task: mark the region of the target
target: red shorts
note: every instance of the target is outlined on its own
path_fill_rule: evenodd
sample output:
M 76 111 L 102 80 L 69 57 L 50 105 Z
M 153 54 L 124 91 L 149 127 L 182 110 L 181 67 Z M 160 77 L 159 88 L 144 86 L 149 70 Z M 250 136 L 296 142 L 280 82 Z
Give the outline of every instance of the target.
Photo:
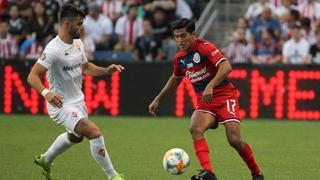
M 239 104 L 237 94 L 237 89 L 233 86 L 231 86 L 226 87 L 219 87 L 214 89 L 213 92 L 213 98 L 212 103 L 208 104 L 202 102 L 201 99 L 201 94 L 198 94 L 197 101 L 197 105 L 195 111 L 197 111 L 209 113 L 216 117 L 219 123 L 233 122 L 237 122 L 240 123 L 239 112 Z

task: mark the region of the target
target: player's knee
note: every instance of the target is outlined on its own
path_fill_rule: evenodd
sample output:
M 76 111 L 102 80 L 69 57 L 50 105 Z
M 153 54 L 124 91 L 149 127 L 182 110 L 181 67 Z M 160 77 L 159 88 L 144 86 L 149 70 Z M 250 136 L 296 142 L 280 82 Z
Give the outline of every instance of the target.
M 94 127 L 93 129 L 92 127 L 88 133 L 87 138 L 90 139 L 94 139 L 100 137 L 102 134 L 101 130 L 97 127 Z
M 195 126 L 191 126 L 190 128 L 189 126 L 189 131 L 192 136 L 192 137 L 196 137 L 203 136 L 203 132 L 204 133 L 202 129 L 199 127 Z
M 229 136 L 228 139 L 229 145 L 233 147 L 234 148 L 238 149 L 241 145 L 241 138 L 237 136 Z
M 93 123 L 85 119 L 83 120 L 81 120 L 77 125 L 75 129 L 76 129 L 76 133 L 77 133 L 87 138 L 88 139 L 94 139 L 100 137 L 102 134 L 100 128 Z

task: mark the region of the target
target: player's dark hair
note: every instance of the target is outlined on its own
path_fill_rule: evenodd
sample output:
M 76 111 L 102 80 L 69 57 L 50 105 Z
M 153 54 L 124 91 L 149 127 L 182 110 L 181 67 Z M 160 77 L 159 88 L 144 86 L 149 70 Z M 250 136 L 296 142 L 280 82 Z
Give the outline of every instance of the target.
M 75 18 L 79 16 L 83 18 L 85 18 L 85 14 L 81 9 L 76 6 L 72 4 L 66 3 L 68 4 L 64 4 L 61 8 L 59 16 L 60 24 L 64 21 L 64 20 L 69 19 Z
M 183 19 L 180 19 L 176 21 L 172 24 L 172 30 L 180 29 L 182 28 L 186 28 L 187 32 L 191 33 L 195 31 L 195 24 L 192 20 L 185 18 L 181 18 Z

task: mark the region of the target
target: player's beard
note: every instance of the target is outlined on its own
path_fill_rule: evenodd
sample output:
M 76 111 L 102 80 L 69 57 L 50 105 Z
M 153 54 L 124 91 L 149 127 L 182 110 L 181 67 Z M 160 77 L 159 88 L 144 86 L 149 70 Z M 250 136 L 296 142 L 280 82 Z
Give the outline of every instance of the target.
M 80 34 L 76 28 L 71 28 L 69 32 L 69 34 L 72 39 L 79 39 L 80 38 Z

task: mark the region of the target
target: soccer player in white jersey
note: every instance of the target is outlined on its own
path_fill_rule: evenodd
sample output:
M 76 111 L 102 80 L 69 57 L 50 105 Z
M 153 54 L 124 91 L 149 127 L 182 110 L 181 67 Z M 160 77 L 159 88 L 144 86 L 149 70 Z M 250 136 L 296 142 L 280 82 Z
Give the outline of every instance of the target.
M 53 160 L 59 155 L 76 143 L 80 143 L 85 136 L 89 141 L 91 153 L 96 162 L 99 164 L 110 180 L 124 180 L 123 176 L 117 173 L 113 166 L 105 147 L 103 136 L 100 129 L 92 122 L 88 120 L 87 111 L 84 100 L 84 96 L 81 90 L 82 84 L 82 75 L 85 74 L 95 76 L 99 76 L 107 74 L 111 74 L 116 71 L 121 72 L 124 68 L 120 65 L 113 64 L 105 68 L 97 66 L 87 61 L 82 43 L 80 39 L 80 35 L 83 31 L 83 21 L 85 14 L 78 8 L 70 4 L 65 4 L 60 11 L 60 29 L 58 34 L 54 39 L 49 42 L 40 58 L 37 60 L 28 77 L 28 83 L 40 93 L 44 96 L 47 102 L 48 112 L 51 119 L 57 123 L 62 125 L 66 128 L 67 132 L 60 135 L 57 138 L 45 153 L 37 156 L 35 160 L 36 164 L 43 168 L 43 173 L 48 180 L 52 180 L 52 175 L 51 168 Z M 45 74 L 49 83 L 49 89 L 46 89 L 42 81 Z

